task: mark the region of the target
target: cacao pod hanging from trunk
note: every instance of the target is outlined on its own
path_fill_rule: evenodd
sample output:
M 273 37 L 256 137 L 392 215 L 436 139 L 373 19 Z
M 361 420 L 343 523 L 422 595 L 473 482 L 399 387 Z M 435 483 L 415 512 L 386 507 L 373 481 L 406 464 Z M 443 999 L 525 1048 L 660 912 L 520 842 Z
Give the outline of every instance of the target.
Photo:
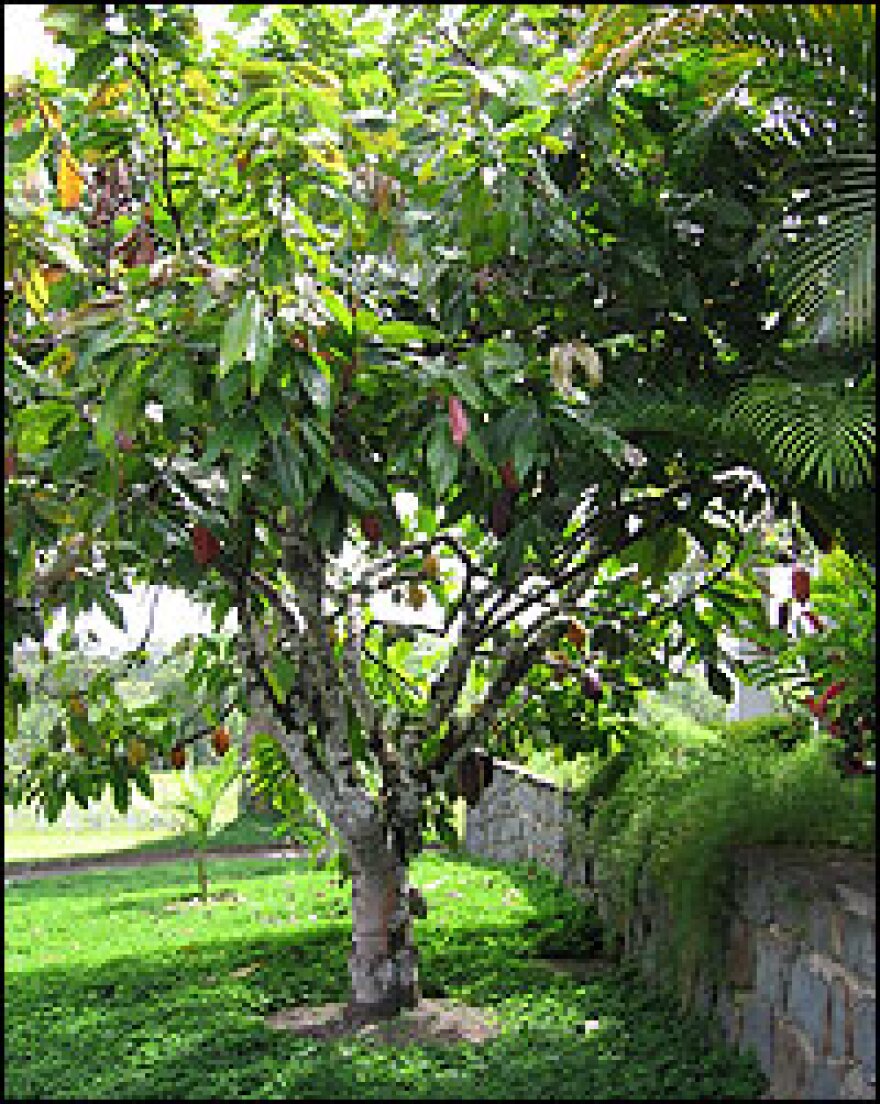
M 469 807 L 473 807 L 479 800 L 484 790 L 492 783 L 492 762 L 491 757 L 479 752 L 468 752 L 459 763 L 457 777 L 457 788 L 460 795 L 464 797 Z

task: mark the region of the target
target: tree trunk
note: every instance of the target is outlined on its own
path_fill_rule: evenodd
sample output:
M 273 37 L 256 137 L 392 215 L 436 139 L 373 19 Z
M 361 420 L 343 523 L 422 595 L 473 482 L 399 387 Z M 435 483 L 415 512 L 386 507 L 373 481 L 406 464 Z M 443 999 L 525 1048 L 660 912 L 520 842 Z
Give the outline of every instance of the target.
M 415 1007 L 419 999 L 417 965 L 418 955 L 413 939 L 410 894 L 405 863 L 387 851 L 366 860 L 362 856 L 352 855 L 352 913 L 353 945 L 349 963 L 352 993 L 348 1009 L 349 1017 L 358 1022 L 389 1018 L 403 1009 Z
M 248 718 L 243 728 L 240 749 L 242 768 L 240 775 L 240 786 L 238 800 L 238 815 L 242 816 L 255 810 L 256 805 L 255 796 L 252 791 L 249 780 L 250 756 L 253 732 L 255 727 L 253 722 Z
M 205 855 L 200 851 L 197 857 L 197 869 L 199 889 L 199 896 L 205 904 L 208 900 L 208 888 L 207 863 Z

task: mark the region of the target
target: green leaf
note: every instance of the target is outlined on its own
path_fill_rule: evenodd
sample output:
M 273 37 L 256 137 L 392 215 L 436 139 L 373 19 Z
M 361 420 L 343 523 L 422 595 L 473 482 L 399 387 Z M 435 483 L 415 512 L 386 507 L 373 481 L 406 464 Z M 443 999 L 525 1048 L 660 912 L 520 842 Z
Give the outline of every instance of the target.
M 73 66 L 66 75 L 66 84 L 71 87 L 86 89 L 94 82 L 96 77 L 106 69 L 113 59 L 115 52 L 114 47 L 104 41 L 85 50 L 77 56 Z
M 352 330 L 353 320 L 351 313 L 338 294 L 330 289 L 325 289 L 322 293 L 322 299 L 325 305 L 333 317 L 343 328 L 346 334 L 351 334 Z
M 263 383 L 272 365 L 274 344 L 275 330 L 272 320 L 264 317 L 256 328 L 254 335 L 255 342 L 253 359 L 251 371 L 251 384 L 254 395 L 259 395 Z
M 727 197 L 714 197 L 710 209 L 722 224 L 733 229 L 747 230 L 753 226 L 755 219 L 753 212 L 745 205 L 734 199 Z
M 513 456 L 515 473 L 520 481 L 525 479 L 535 462 L 538 450 L 539 432 L 539 422 L 536 408 L 523 409 L 520 413 L 518 430 L 513 438 Z
M 313 512 L 313 526 L 321 546 L 326 549 L 333 550 L 343 541 L 346 517 L 343 503 L 334 489 L 332 483 L 325 482 L 315 501 Z
M 301 379 L 307 393 L 318 410 L 326 412 L 332 408 L 332 392 L 330 380 L 327 375 L 327 371 L 322 362 L 316 360 L 312 363 L 308 363 L 303 366 L 301 373 Z
M 243 474 L 243 468 L 242 461 L 237 455 L 233 455 L 229 461 L 227 472 L 228 487 L 227 496 L 228 511 L 230 516 L 235 517 L 238 513 L 241 501 Z
M 45 136 L 41 130 L 37 128 L 17 136 L 6 139 L 6 155 L 9 163 L 16 163 L 26 160 L 34 154 L 43 142 Z
M 97 603 L 108 619 L 117 629 L 124 631 L 125 625 L 125 620 L 123 611 L 118 601 L 110 594 L 106 592 L 100 592 L 97 596 Z
M 465 441 L 465 447 L 482 471 L 494 480 L 497 475 L 495 467 L 490 460 L 479 430 L 475 428 L 471 428 Z
M 286 502 L 297 514 L 304 508 L 305 499 L 301 455 L 293 446 L 288 437 L 283 434 L 276 438 L 272 438 L 270 443 L 276 463 L 276 469 Z
M 466 368 L 449 370 L 448 377 L 455 392 L 470 406 L 479 411 L 483 405 L 483 396 L 477 383 Z
M 251 335 L 256 305 L 255 298 L 251 293 L 247 293 L 237 308 L 228 319 L 221 341 L 220 356 L 220 377 L 225 376 L 231 369 L 245 354 Z
M 427 445 L 426 456 L 431 483 L 437 497 L 442 497 L 456 476 L 459 462 L 459 454 L 452 440 L 447 421 L 443 419 L 437 422 Z
M 249 468 L 260 451 L 261 439 L 261 431 L 259 422 L 254 415 L 250 414 L 240 423 L 235 425 L 232 431 L 232 441 L 234 454 L 244 469 Z
M 706 670 L 706 676 L 709 687 L 713 694 L 724 699 L 727 703 L 732 703 L 734 699 L 734 689 L 732 680 L 723 670 L 713 663 L 708 663 Z
M 358 507 L 365 510 L 373 509 L 381 500 L 380 492 L 366 475 L 352 467 L 348 462 L 340 458 L 335 458 L 331 472 L 331 476 L 335 485 L 343 493 Z
M 276 227 L 269 236 L 263 256 L 263 265 L 262 274 L 267 286 L 279 286 L 286 283 L 288 255 L 287 248 L 281 231 Z
M 439 332 L 431 327 L 418 325 L 412 322 L 400 321 L 393 321 L 379 325 L 376 332 L 378 337 L 384 342 L 389 344 L 402 345 L 413 343 L 420 343 L 439 340 L 443 337 Z
M 272 657 L 269 668 L 266 672 L 267 679 L 278 702 L 284 704 L 293 685 L 297 673 L 296 668 L 291 661 L 281 654 L 277 654 Z

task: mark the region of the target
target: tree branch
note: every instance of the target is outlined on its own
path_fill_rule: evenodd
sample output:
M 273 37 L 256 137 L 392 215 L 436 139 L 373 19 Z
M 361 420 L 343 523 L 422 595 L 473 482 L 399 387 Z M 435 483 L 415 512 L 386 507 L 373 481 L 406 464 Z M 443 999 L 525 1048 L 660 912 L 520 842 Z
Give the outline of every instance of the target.
M 166 210 L 174 223 L 178 247 L 182 251 L 186 246 L 180 212 L 174 202 L 170 186 L 168 169 L 169 137 L 165 125 L 158 93 L 153 88 L 147 63 L 139 64 L 133 54 L 128 57 L 131 65 L 149 99 L 153 116 L 159 133 L 161 146 L 161 174 Z

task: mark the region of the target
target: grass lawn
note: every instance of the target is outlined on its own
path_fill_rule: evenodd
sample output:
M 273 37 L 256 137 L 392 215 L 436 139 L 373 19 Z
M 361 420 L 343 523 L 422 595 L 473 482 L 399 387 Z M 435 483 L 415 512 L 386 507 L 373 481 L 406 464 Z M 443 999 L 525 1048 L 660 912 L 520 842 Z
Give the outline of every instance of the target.
M 62 858 L 124 852 L 133 854 L 180 850 L 189 846 L 191 841 L 170 827 L 154 828 L 131 825 L 113 807 L 106 794 L 96 806 L 103 821 L 102 826 L 68 828 L 62 818 L 54 824 L 38 827 L 32 810 L 28 808 L 16 809 L 14 822 L 4 833 L 4 861 L 47 862 Z M 284 845 L 285 837 L 276 834 L 275 829 L 280 822 L 274 813 L 238 813 L 238 783 L 221 800 L 217 816 L 218 830 L 209 843 L 212 849 L 228 846 L 279 847 Z M 169 801 L 176 793 L 176 774 L 158 772 L 152 777 L 158 802 Z M 456 802 L 454 824 L 460 838 L 464 838 L 465 801 Z M 134 795 L 139 808 L 150 808 L 151 804 L 139 794 Z
M 53 824 L 38 827 L 33 811 L 27 807 L 14 811 L 12 824 L 7 824 L 4 836 L 4 861 L 46 861 L 74 856 L 126 852 L 178 850 L 189 844 L 172 826 L 154 828 L 131 823 L 114 809 L 109 794 L 105 794 L 100 802 L 94 803 L 91 810 L 102 823 L 97 827 L 83 826 L 81 818 L 73 828 L 67 826 L 63 817 Z M 212 847 L 235 845 L 271 846 L 281 842 L 272 832 L 277 820 L 273 815 L 238 814 L 238 786 L 237 782 L 221 799 L 217 817 L 219 829 L 211 843 Z M 158 810 L 177 795 L 180 776 L 175 772 L 156 772 L 153 776 L 155 804 L 136 792 L 133 799 L 134 808 L 142 815 Z M 71 812 L 79 818 L 84 814 L 70 801 Z
M 502 1035 L 479 1048 L 466 1044 L 448 1049 L 414 1045 L 396 1050 L 365 1039 L 323 1043 L 274 1031 L 263 1023 L 267 1014 L 293 1005 L 346 999 L 350 887 L 340 889 L 334 875 L 292 861 L 215 861 L 210 868 L 212 893 L 235 892 L 241 900 L 201 908 L 173 907 L 195 891 L 191 864 L 48 878 L 9 886 L 5 896 L 5 1095 L 15 1098 L 492 1098 L 757 1098 L 764 1087 L 755 1063 L 718 1045 L 706 1021 L 681 1016 L 675 1004 L 649 994 L 628 971 L 616 970 L 584 983 L 550 970 L 533 959 L 536 954 L 569 956 L 590 944 L 593 930 L 584 909 L 548 876 L 528 877 L 523 869 L 501 869 L 480 861 L 429 852 L 416 862 L 412 876 L 429 901 L 429 918 L 416 922 L 423 992 L 493 1009 L 502 1022 Z M 587 1035 L 581 1029 L 587 1019 L 599 1022 Z

